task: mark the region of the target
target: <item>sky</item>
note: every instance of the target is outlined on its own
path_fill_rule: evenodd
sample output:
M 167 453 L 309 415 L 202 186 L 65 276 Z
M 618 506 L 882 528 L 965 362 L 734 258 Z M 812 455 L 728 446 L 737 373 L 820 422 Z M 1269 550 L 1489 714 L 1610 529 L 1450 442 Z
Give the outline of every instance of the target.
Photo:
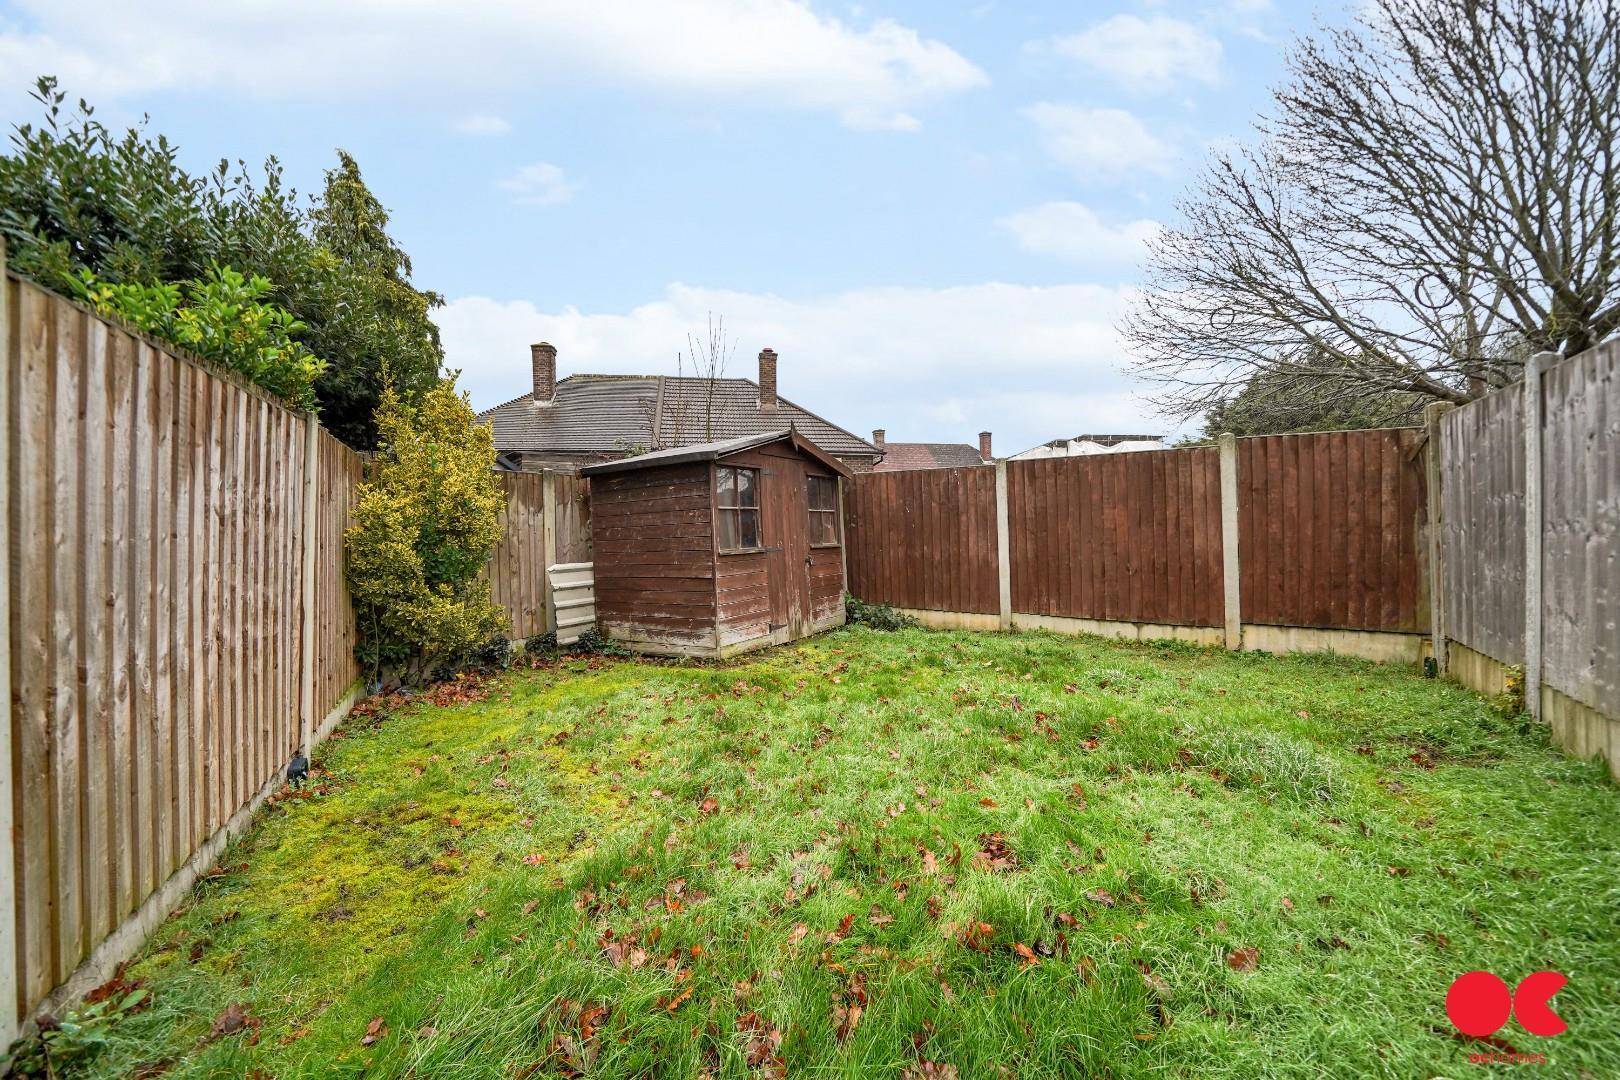
M 300 191 L 317 190 L 339 147 L 354 154 L 414 264 L 416 283 L 447 297 L 437 314 L 450 366 L 481 409 L 528 392 L 530 342 L 555 343 L 560 372 L 673 374 L 690 335 L 721 316 L 734 346 L 726 373 L 754 377 L 761 347 L 778 351 L 781 395 L 863 436 L 884 427 L 891 441 L 970 441 L 989 429 L 1001 454 L 1082 432 L 1177 432 L 1147 401 L 1116 327 L 1140 283 L 1143 246 L 1167 222 L 1211 149 L 1246 139 L 1283 72 L 1287 43 L 1346 12 L 1269 0 L 1128 3 L 725 0 L 284 0 L 274 5 L 221 4 L 214 0 L 0 0 L 0 121 L 8 126 L 37 115 L 26 93 L 37 74 L 53 74 L 113 125 L 149 119 L 199 172 L 223 157 L 258 162 L 275 153 Z

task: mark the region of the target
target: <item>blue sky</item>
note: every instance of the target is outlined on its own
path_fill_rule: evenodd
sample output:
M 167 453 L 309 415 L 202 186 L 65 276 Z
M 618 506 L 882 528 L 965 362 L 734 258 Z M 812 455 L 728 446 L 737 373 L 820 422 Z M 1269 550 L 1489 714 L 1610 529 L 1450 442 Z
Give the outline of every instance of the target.
M 33 115 L 25 93 L 35 74 L 54 73 L 113 123 L 149 115 L 191 166 L 276 153 L 301 191 L 315 189 L 337 146 L 354 153 L 415 263 L 418 283 L 450 298 L 439 316 L 450 361 L 481 408 L 526 390 L 530 341 L 557 343 L 560 371 L 674 372 L 676 354 L 711 311 L 725 317 L 737 345 L 729 373 L 752 376 L 760 347 L 779 351 L 781 393 L 861 434 L 885 426 L 892 441 L 969 441 L 988 428 L 1000 453 L 1086 430 L 1166 430 L 1128 374 L 1114 323 L 1130 299 L 1144 239 L 1174 216 L 1174 201 L 1212 145 L 1247 137 L 1292 37 L 1313 27 L 1312 9 L 1271 0 L 1188 3 L 797 3 L 790 0 L 490 0 L 224 5 L 204 0 L 129 0 L 114 4 L 0 1 L 0 119 L 10 123 Z

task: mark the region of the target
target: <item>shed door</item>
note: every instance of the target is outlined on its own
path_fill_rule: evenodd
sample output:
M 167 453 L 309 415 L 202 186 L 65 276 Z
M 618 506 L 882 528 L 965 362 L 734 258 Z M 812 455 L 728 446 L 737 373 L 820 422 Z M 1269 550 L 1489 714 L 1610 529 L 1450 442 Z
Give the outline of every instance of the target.
M 803 468 L 797 456 L 777 457 L 773 461 L 764 480 L 764 496 L 768 507 L 770 562 L 771 627 L 786 626 L 792 638 L 805 637 L 810 631 L 812 608 L 810 594 L 810 556 L 807 533 L 806 490 Z

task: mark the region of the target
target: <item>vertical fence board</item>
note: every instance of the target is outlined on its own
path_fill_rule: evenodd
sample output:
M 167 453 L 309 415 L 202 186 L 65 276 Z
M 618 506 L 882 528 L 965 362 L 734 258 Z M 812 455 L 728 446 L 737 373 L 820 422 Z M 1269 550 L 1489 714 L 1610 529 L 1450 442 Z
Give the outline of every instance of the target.
M 86 804 L 83 816 L 83 882 L 88 936 L 96 941 L 118 922 L 113 910 L 113 878 L 106 871 L 112 857 L 108 834 L 108 730 L 111 716 L 110 647 L 107 571 L 111 556 L 108 514 L 111 487 L 107 482 L 110 443 L 105 390 L 108 328 L 98 320 L 89 320 L 81 362 L 83 374 L 78 454 L 82 484 L 80 495 L 80 528 L 83 574 L 82 602 L 77 615 L 83 642 L 83 659 L 79 673 L 82 699 L 83 755 L 80 783 Z

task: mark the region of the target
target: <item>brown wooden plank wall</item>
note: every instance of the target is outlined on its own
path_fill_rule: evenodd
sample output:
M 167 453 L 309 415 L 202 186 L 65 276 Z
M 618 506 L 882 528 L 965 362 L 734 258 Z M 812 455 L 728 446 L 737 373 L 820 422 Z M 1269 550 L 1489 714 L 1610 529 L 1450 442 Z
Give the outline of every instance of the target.
M 903 472 L 858 474 L 847 483 L 845 507 L 850 592 L 862 599 L 916 609 L 995 614 L 998 610 L 998 571 L 994 468 L 980 466 Z
M 1426 483 L 1422 454 L 1425 434 L 1414 428 L 1241 438 L 1237 441 L 1241 610 L 1245 623 L 1387 631 L 1426 632 L 1429 627 L 1426 544 Z
M 542 473 L 498 472 L 496 476 L 506 495 L 503 539 L 493 549 L 487 571 L 491 584 L 492 599 L 505 611 L 509 623 L 508 633 L 515 638 L 525 638 L 546 632 L 545 592 L 547 585 L 544 544 L 543 489 L 548 477 Z
M 1620 720 L 1620 342 L 1612 341 L 1550 368 L 1543 378 L 1542 476 L 1543 480 L 1542 618 L 1544 683 L 1616 720 Z
M 1027 614 L 1162 624 L 1218 626 L 1223 618 L 1222 563 L 1218 452 L 1213 448 L 1183 449 L 1008 462 L 1007 477 L 1013 611 Z
M 304 421 L 258 392 L 168 353 L 27 282 L 6 276 L 1 303 L 7 304 L 10 468 L 13 602 L 9 606 L 14 791 L 16 796 L 19 1005 L 26 1015 L 289 758 L 299 739 Z
M 1503 663 L 1513 665 L 1524 663 L 1525 563 L 1524 509 L 1525 469 L 1522 384 L 1517 384 L 1450 412 L 1442 417 L 1441 509 L 1446 636 Z
M 615 638 L 672 645 L 713 646 L 716 616 L 716 594 L 708 464 L 680 465 L 598 477 L 591 482 L 592 541 L 594 549 L 595 607 L 598 624 Z

